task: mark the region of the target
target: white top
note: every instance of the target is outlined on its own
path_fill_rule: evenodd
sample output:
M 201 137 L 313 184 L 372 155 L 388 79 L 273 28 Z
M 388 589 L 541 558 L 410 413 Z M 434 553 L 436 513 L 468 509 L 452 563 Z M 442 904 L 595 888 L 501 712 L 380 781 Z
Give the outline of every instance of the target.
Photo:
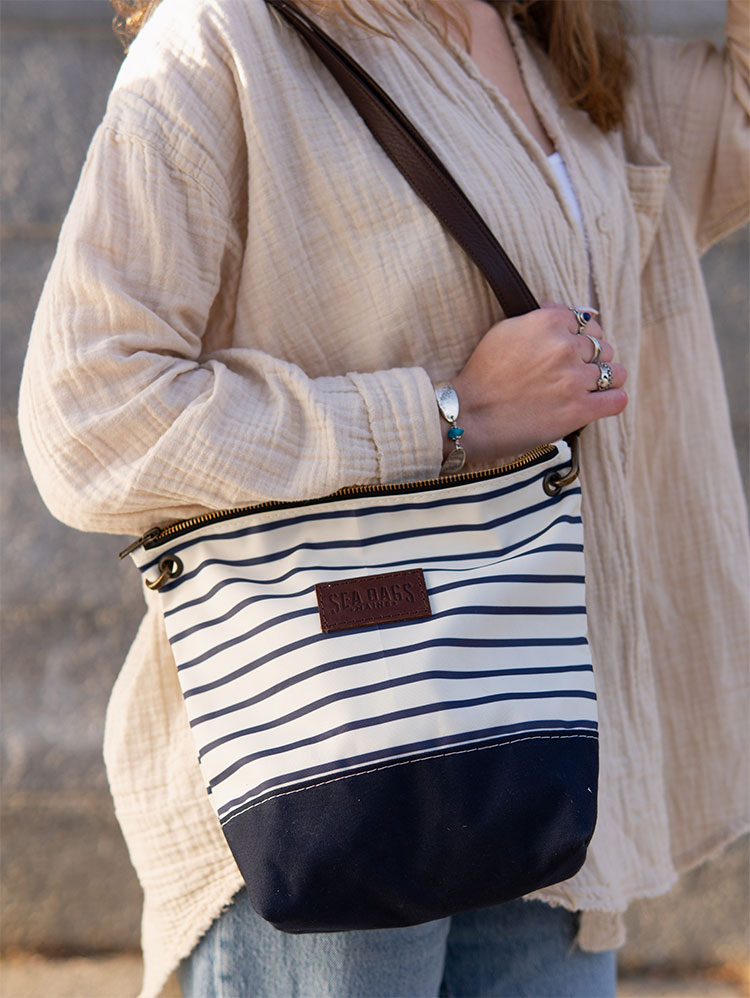
M 555 151 L 546 158 L 555 175 L 563 195 L 579 227 L 584 243 L 586 254 L 589 261 L 589 271 L 586 300 L 575 304 L 581 307 L 587 306 L 593 307 L 596 301 L 593 281 L 591 276 L 590 253 L 580 206 L 573 187 L 570 178 L 565 162 L 559 152 Z
M 548 163 L 552 168 L 558 180 L 562 192 L 568 204 L 580 227 L 582 232 L 584 231 L 583 220 L 579 204 L 573 188 L 570 179 L 565 163 L 560 153 L 556 151 L 548 156 Z

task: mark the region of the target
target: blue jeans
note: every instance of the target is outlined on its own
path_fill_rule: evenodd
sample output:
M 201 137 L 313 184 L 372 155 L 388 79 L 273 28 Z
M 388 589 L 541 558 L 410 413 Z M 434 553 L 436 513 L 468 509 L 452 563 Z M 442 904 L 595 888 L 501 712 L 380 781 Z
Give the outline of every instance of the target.
M 254 913 L 244 889 L 198 944 L 192 955 L 180 967 L 179 974 L 184 998 L 405 998 L 506 996 L 510 998 L 613 998 L 616 992 L 615 952 L 583 953 L 574 943 L 577 915 L 536 901 L 516 901 L 412 927 L 350 932 L 292 935 L 277 930 Z

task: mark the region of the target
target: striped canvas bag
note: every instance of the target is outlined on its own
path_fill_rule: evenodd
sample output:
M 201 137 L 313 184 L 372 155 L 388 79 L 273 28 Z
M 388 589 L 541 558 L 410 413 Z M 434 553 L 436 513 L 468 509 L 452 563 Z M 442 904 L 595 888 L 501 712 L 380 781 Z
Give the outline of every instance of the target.
M 587 633 L 577 435 L 536 449 L 504 468 L 425 481 L 345 489 L 325 498 L 220 511 L 150 531 L 127 548 L 149 587 L 158 590 L 205 784 L 256 911 L 277 928 L 297 932 L 405 926 L 516 898 L 572 876 L 582 865 L 595 824 L 598 757 L 596 698 Z M 341 48 L 287 0 L 267 0 L 308 42 L 337 80 L 389 157 L 479 267 L 508 317 L 539 307 L 522 278 L 448 171 L 390 98 Z
M 565 442 L 536 450 L 507 469 L 418 483 L 347 490 L 309 503 L 278 503 L 212 514 L 151 532 L 132 556 L 147 580 L 158 588 L 202 773 L 214 807 L 258 913 L 287 931 L 320 931 L 407 925 L 514 898 L 573 875 L 583 861 L 596 816 L 597 720 L 593 675 L 586 631 L 580 487 L 576 484 L 548 496 L 543 481 L 571 463 Z

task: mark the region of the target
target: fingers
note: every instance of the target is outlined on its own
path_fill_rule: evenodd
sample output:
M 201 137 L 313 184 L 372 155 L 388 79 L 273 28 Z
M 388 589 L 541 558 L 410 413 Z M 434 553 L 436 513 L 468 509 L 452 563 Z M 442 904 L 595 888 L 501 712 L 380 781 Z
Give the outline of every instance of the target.
M 625 408 L 628 402 L 628 396 L 623 388 L 613 388 L 605 391 L 593 391 L 588 397 L 588 412 L 587 421 L 592 422 L 596 420 L 620 414 Z
M 597 319 L 598 313 L 593 310 L 574 309 L 557 303 L 545 302 L 539 307 L 545 311 L 552 321 L 572 334 L 589 334 L 603 342 L 602 329 Z M 584 323 L 578 316 L 589 316 Z
M 629 401 L 624 388 L 628 373 L 623 365 L 614 362 L 614 348 L 605 340 L 594 310 L 567 308 L 546 302 L 542 307 L 554 309 L 567 330 L 574 334 L 578 355 L 585 365 L 588 399 L 585 404 L 590 410 L 590 419 L 594 420 L 621 413 Z
M 577 337 L 581 358 L 585 364 L 590 364 L 600 362 L 610 363 L 614 357 L 614 350 L 612 346 L 604 340 L 600 329 L 598 334 L 593 331 L 590 334 L 588 331 L 581 334 Z
M 524 452 L 542 441 L 557 439 L 575 428 L 622 411 L 628 400 L 623 387 L 626 379 L 625 367 L 614 361 L 614 349 L 605 339 L 598 321 L 592 314 L 583 325 L 583 335 L 579 335 L 584 317 L 560 304 L 547 303 L 540 309 L 496 322 L 479 341 L 463 368 L 451 381 L 461 400 L 462 424 L 472 442 L 472 460 L 482 461 Z M 611 382 L 605 390 L 596 385 L 602 374 L 599 364 L 611 366 Z M 597 343 L 601 348 L 595 362 Z
M 588 411 L 588 420 L 593 421 L 621 413 L 627 405 L 628 397 L 623 387 L 627 377 L 627 372 L 623 365 L 599 360 L 598 364 L 585 364 L 588 392 L 584 406 Z
M 555 303 L 543 302 L 540 308 L 549 310 L 550 315 L 554 314 L 557 321 L 576 337 L 576 347 L 582 361 L 588 365 L 594 365 L 599 362 L 611 364 L 614 357 L 614 348 L 604 338 L 602 329 L 593 311 L 577 310 Z M 621 387 L 624 382 L 625 372 L 621 366 L 617 365 L 618 369 L 618 376 L 613 382 L 613 387 Z M 583 313 L 590 316 L 585 323 L 581 324 L 577 313 Z
M 586 364 L 587 375 L 587 379 L 590 383 L 589 392 L 608 390 L 623 388 L 627 377 L 627 372 L 621 364 L 611 363 L 601 360 L 596 364 Z M 600 379 L 605 373 L 607 368 L 611 373 L 611 380 L 608 388 L 604 389 L 600 389 L 598 384 Z
M 546 312 L 550 320 L 560 327 L 573 334 L 579 333 L 579 324 L 575 314 L 569 307 L 557 303 L 545 302 L 541 304 L 540 308 Z
M 628 375 L 623 366 L 614 362 L 614 347 L 605 340 L 600 324 L 592 310 L 575 309 L 546 301 L 540 308 L 544 313 L 544 324 L 552 338 L 538 341 L 540 348 L 546 343 L 549 350 L 555 342 L 562 352 L 559 356 L 568 358 L 567 364 L 581 361 L 585 366 L 575 378 L 578 385 L 584 385 L 587 392 L 604 391 L 598 386 L 603 373 L 600 365 L 606 365 L 612 375 L 607 390 L 622 388 Z

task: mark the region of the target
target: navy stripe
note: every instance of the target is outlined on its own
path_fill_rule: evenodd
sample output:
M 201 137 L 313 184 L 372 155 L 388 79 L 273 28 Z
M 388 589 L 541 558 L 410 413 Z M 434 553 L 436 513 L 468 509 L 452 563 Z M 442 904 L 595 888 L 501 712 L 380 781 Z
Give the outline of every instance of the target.
M 542 502 L 508 513 L 485 522 L 474 524 L 459 523 L 432 527 L 421 526 L 417 528 L 395 532 L 391 531 L 371 537 L 360 537 L 349 540 L 329 540 L 318 542 L 304 542 L 279 551 L 275 551 L 253 558 L 235 561 L 226 559 L 207 559 L 190 571 L 179 577 L 172 585 L 179 585 L 194 577 L 206 566 L 216 564 L 250 567 L 254 565 L 265 565 L 286 559 L 295 552 L 306 550 L 313 551 L 329 551 L 367 548 L 383 544 L 396 543 L 418 537 L 429 538 L 460 534 L 482 533 L 548 509 L 561 502 L 567 497 L 565 492 L 552 497 L 546 497 Z M 309 526 L 312 533 L 316 527 L 312 521 Z
M 236 540 L 304 523 L 320 522 L 396 513 L 406 513 L 456 505 L 468 505 L 480 502 L 491 502 L 525 488 L 531 488 L 553 470 L 566 467 L 570 462 L 561 462 L 556 468 L 548 466 L 532 477 L 489 491 L 440 497 L 428 502 L 410 500 L 388 506 L 376 497 L 372 497 L 372 504 L 367 506 L 355 505 L 362 499 L 341 497 L 333 501 L 345 501 L 349 508 L 337 510 L 327 510 L 319 505 L 303 506 L 301 514 L 279 517 L 277 513 L 293 513 L 294 505 L 284 509 L 272 511 L 276 518 L 269 522 L 253 523 L 210 536 L 212 540 Z M 202 534 L 185 539 L 169 550 L 174 553 L 180 553 L 202 541 L 206 538 Z M 265 515 L 262 510 L 239 518 L 250 517 L 256 519 Z M 157 564 L 163 555 L 164 551 L 145 567 L 150 568 Z M 567 490 L 566 495 L 580 493 L 582 489 L 578 487 Z M 201 525 L 196 529 L 201 529 L 211 523 Z
M 398 656 L 431 647 L 490 647 L 494 648 L 533 647 L 565 647 L 587 645 L 587 639 L 583 636 L 568 638 L 491 638 L 486 639 L 472 638 L 439 638 L 392 649 L 381 648 L 374 652 L 356 656 L 349 656 L 330 664 L 345 666 Z M 186 699 L 221 687 L 290 652 L 295 651 L 322 640 L 330 640 L 353 633 L 351 630 L 325 634 L 318 634 L 290 643 L 246 664 L 233 672 L 204 685 L 183 691 L 183 695 Z M 178 665 L 178 671 L 184 667 Z
M 440 567 L 440 562 L 447 562 L 451 566 L 457 562 L 480 560 L 476 554 L 468 553 L 451 555 L 431 554 L 428 565 L 424 559 L 399 560 L 383 563 L 360 563 L 356 566 L 328 565 L 302 566 L 290 569 L 285 573 L 270 580 L 260 582 L 241 576 L 220 580 L 206 594 L 164 611 L 165 618 L 171 615 L 193 607 L 209 600 L 227 585 L 242 584 L 269 586 L 283 583 L 295 575 L 305 572 L 365 572 L 413 565 L 420 566 L 434 573 L 451 571 L 451 567 Z M 583 553 L 583 545 L 579 543 L 563 543 L 544 545 L 513 555 L 513 551 L 538 539 L 549 528 L 545 528 L 541 533 L 502 550 L 484 552 L 480 558 L 511 561 L 518 557 L 555 552 L 574 552 Z M 574 518 L 564 517 L 555 521 L 555 525 L 565 520 L 572 523 L 581 523 L 581 517 Z M 177 583 L 163 587 L 160 592 L 176 587 Z M 267 598 L 274 598 L 278 593 L 271 593 Z M 483 564 L 481 568 L 489 567 Z
M 576 737 L 577 730 L 583 729 L 589 732 L 597 733 L 597 723 L 589 720 L 566 721 L 558 719 L 499 726 L 466 733 L 456 734 L 369 752 L 345 759 L 329 762 L 264 781 L 241 796 L 228 802 L 217 809 L 218 816 L 226 815 L 228 811 L 239 806 L 270 789 L 272 796 L 282 786 L 288 787 L 305 780 L 315 780 L 325 774 L 344 770 L 349 775 L 356 775 L 356 768 L 390 760 L 396 764 L 417 760 L 435 750 L 443 751 L 451 747 L 471 746 L 475 751 L 495 742 L 501 743 L 524 733 L 543 732 L 559 732 L 561 737 L 569 731 L 571 737 Z M 578 737 L 593 737 L 590 733 Z M 237 812 L 225 821 L 237 816 Z
M 492 694 L 467 700 L 446 701 L 408 708 L 373 717 L 354 720 L 327 731 L 314 734 L 289 744 L 270 748 L 252 753 L 237 760 L 210 780 L 210 787 L 215 788 L 247 764 L 260 759 L 282 754 L 322 742 L 348 732 L 370 728 L 432 713 L 463 710 L 483 705 L 508 701 L 533 700 L 585 699 L 596 700 L 595 692 L 581 690 L 557 690 L 553 692 L 519 692 L 499 694 Z
M 305 705 L 292 712 L 270 721 L 226 734 L 203 746 L 199 753 L 199 759 L 215 748 L 238 738 L 256 734 L 286 724 L 335 702 L 365 696 L 385 690 L 432 680 L 461 680 L 484 679 L 523 675 L 532 675 L 581 672 L 592 672 L 591 665 L 577 665 L 573 666 L 558 666 L 533 669 L 454 670 L 436 670 L 421 672 L 364 686 L 336 692 Z M 254 705 L 288 687 L 291 683 L 287 681 L 252 698 Z M 310 670 L 316 673 L 323 670 Z
M 498 575 L 466 578 L 429 589 L 431 595 L 469 586 L 513 583 L 518 584 L 526 583 L 533 584 L 584 584 L 586 578 L 582 575 L 519 575 Z M 173 646 L 178 642 L 208 627 L 223 623 L 249 606 L 261 601 L 275 599 L 293 599 L 308 595 L 314 591 L 315 586 L 311 585 L 303 589 L 292 592 L 277 592 L 257 594 L 246 598 L 220 616 L 200 622 L 170 637 L 170 642 Z M 278 580 L 263 584 L 266 585 L 278 584 Z
M 553 528 L 563 523 L 578 525 L 582 523 L 581 515 L 574 516 L 563 514 L 544 526 L 540 531 L 502 549 L 478 553 L 462 553 L 451 555 L 431 554 L 428 559 L 422 558 L 361 565 L 363 569 L 389 568 L 397 566 L 420 565 L 426 568 L 435 563 L 487 559 L 502 559 L 546 534 Z M 193 578 L 200 570 L 211 565 L 224 565 L 239 568 L 265 564 L 267 560 L 262 557 L 233 561 L 226 559 L 207 559 L 195 569 L 163 587 L 160 592 L 165 593 L 178 587 L 188 579 Z M 543 546 L 523 554 L 551 551 L 583 551 L 583 544 L 561 543 Z M 198 598 L 166 612 L 164 616 L 207 599 L 223 586 L 234 580 L 223 580 L 212 588 L 206 596 Z M 286 579 L 300 571 L 316 571 L 324 569 L 340 569 L 341 565 L 327 566 L 304 566 L 290 570 L 278 579 Z M 360 542 L 341 542 L 337 545 L 321 543 L 315 548 L 325 550 L 338 546 L 356 547 Z M 311 549 L 314 545 L 300 545 L 296 548 L 287 550 L 282 556 L 286 557 L 298 550 Z M 258 579 L 258 584 L 268 584 Z M 238 581 L 248 581 L 246 577 Z
M 438 586 L 433 587 L 429 590 L 430 596 L 456 589 L 476 585 L 486 586 L 494 584 L 514 583 L 519 584 L 550 584 L 583 585 L 586 577 L 582 575 L 550 575 L 520 574 L 512 575 L 501 574 L 489 576 L 479 577 L 472 576 Z
M 467 615 L 488 616 L 576 615 L 585 614 L 586 610 L 584 605 L 562 606 L 479 606 L 452 607 L 421 619 L 411 619 L 390 622 L 386 625 L 390 631 L 401 627 L 426 625 L 431 621 L 439 620 L 446 617 Z M 194 658 L 180 663 L 177 670 L 185 670 L 208 660 L 231 647 L 241 644 L 260 633 L 272 627 L 301 617 L 314 615 L 318 613 L 317 605 L 285 613 L 265 621 L 249 630 L 212 647 Z M 372 630 L 373 625 L 363 625 L 363 628 L 352 628 L 348 630 L 367 631 Z
M 225 622 L 248 607 L 260 601 L 274 600 L 290 600 L 305 596 L 314 592 L 315 586 L 314 584 L 303 589 L 292 592 L 273 592 L 257 594 L 244 599 L 220 616 L 207 620 L 202 621 L 176 634 L 169 639 L 172 645 L 202 630 Z M 245 580 L 231 580 L 235 581 L 247 581 Z
M 229 648 L 248 640 L 273 627 L 306 616 L 318 615 L 318 606 L 310 606 L 288 612 L 266 620 L 240 635 L 226 640 L 216 645 L 212 645 L 210 649 L 192 659 L 182 662 L 178 667 L 178 671 L 192 667 L 210 659 Z
M 435 647 L 488 648 L 511 647 L 567 647 L 588 645 L 585 635 L 571 638 L 480 639 L 476 638 L 449 638 L 435 639 L 392 649 L 381 648 L 377 651 L 355 656 L 349 656 L 326 664 L 327 669 L 352 666 L 368 662 L 395 657 Z M 322 633 L 311 639 L 304 639 L 275 650 L 228 675 L 212 682 L 183 692 L 185 699 L 220 687 L 289 652 L 321 640 L 329 639 L 334 635 Z M 190 721 L 192 726 L 244 707 L 244 702 L 232 704 Z
M 260 692 L 237 703 L 233 703 L 193 718 L 190 722 L 191 728 L 208 721 L 212 721 L 248 707 L 252 707 L 309 679 L 340 669 L 376 661 L 381 658 L 393 658 L 403 654 L 404 648 L 394 648 L 336 660 L 315 665 L 303 672 L 299 672 L 271 686 L 264 687 Z M 541 675 L 558 672 L 593 672 L 590 663 L 577 663 L 572 665 L 539 666 L 506 670 L 506 675 Z M 493 639 L 468 639 L 461 640 L 453 638 L 442 642 L 443 645 L 481 647 L 493 647 L 498 643 Z M 410 646 L 409 651 L 414 652 L 421 651 L 441 642 L 428 641 Z M 586 644 L 586 638 L 579 638 L 577 644 Z

